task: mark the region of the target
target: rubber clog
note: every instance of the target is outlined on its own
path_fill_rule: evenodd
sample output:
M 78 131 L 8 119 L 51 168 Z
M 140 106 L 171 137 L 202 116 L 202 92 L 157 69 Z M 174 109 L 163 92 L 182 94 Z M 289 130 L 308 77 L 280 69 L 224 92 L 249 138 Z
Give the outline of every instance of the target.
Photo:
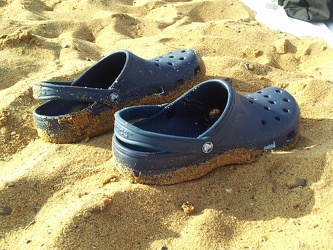
M 155 105 L 129 107 L 116 112 L 112 147 L 113 151 L 113 158 L 117 169 L 134 182 L 164 185 L 177 183 L 201 177 L 213 169 L 223 165 L 247 163 L 255 161 L 262 152 L 282 148 L 292 148 L 297 142 L 300 111 L 294 98 L 286 91 L 277 87 L 269 87 L 246 96 L 238 94 L 227 82 L 217 79 L 212 79 L 199 84 L 171 103 L 159 106 Z
M 202 71 L 203 67 L 199 62 L 200 61 L 194 50 L 189 49 L 175 51 L 149 60 L 143 59 L 126 50 L 119 50 L 103 58 L 91 67 L 75 80 L 70 82 L 43 81 L 35 84 L 33 88 L 34 98 L 44 100 L 49 100 L 36 108 L 33 113 L 35 125 L 41 138 L 47 141 L 59 143 L 66 143 L 79 141 L 89 137 L 93 137 L 109 131 L 113 129 L 113 118 L 115 110 L 123 106 L 130 101 L 145 97 L 150 95 L 157 94 L 165 95 L 179 86 L 194 79 Z

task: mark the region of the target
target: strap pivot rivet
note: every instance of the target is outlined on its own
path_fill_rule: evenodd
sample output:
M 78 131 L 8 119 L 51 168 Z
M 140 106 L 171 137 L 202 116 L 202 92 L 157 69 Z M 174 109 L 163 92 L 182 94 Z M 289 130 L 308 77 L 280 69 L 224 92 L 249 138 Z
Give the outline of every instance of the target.
M 110 95 L 110 101 L 113 103 L 118 101 L 119 97 L 118 93 L 114 92 L 113 91 Z
M 204 143 L 202 147 L 203 154 L 204 153 L 206 154 L 212 152 L 213 148 L 213 143 L 209 141 L 208 141 Z

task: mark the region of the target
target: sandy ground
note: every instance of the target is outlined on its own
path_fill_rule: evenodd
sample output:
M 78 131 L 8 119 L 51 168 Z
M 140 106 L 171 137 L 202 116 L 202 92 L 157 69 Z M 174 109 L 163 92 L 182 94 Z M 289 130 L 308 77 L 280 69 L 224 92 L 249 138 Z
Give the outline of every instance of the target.
M 323 41 L 307 37 L 299 37 L 271 30 L 255 20 L 252 12 L 237 0 L 186 0 L 182 1 L 128 0 L 0 0 L 0 229 L 0 249 L 234 249 L 330 249 L 333 244 L 333 200 L 333 71 L 332 66 L 333 50 Z M 151 58 L 180 48 L 194 48 L 202 58 L 206 67 L 206 78 L 230 78 L 236 91 L 250 93 L 267 86 L 283 87 L 295 96 L 301 110 L 301 139 L 294 150 L 265 153 L 256 163 L 222 167 L 197 180 L 168 186 L 153 186 L 129 183 L 115 170 L 112 161 L 111 141 L 112 132 L 76 144 L 54 144 L 45 142 L 38 137 L 33 122 L 32 111 L 40 102 L 33 99 L 31 87 L 35 81 L 54 79 L 67 81 L 75 78 L 104 55 L 119 49 L 127 49 L 143 58 Z M 195 208 L 192 213 L 185 215 L 182 204 L 187 202 Z M 251 64 L 251 70 L 246 69 L 245 63 Z M 170 101 L 170 96 L 162 101 Z

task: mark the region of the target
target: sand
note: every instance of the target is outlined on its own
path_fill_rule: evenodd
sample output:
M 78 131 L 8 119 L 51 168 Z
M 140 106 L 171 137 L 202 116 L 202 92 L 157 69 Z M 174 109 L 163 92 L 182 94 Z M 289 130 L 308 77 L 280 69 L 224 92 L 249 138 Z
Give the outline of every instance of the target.
M 236 249 L 329 249 L 333 244 L 333 206 L 332 202 L 333 188 L 333 72 L 332 67 L 333 49 L 321 40 L 309 37 L 299 37 L 269 29 L 254 19 L 254 13 L 237 0 L 184 1 L 126 0 L 105 1 L 99 0 L 0 0 L 0 245 L 0 249 Z M 288 151 L 279 150 L 264 154 L 254 163 L 221 167 L 196 180 L 168 186 L 134 184 L 123 178 L 114 168 L 111 147 L 112 132 L 81 142 L 70 144 L 52 144 L 39 139 L 33 122 L 32 111 L 40 102 L 32 98 L 32 84 L 37 81 L 54 79 L 66 81 L 73 80 L 101 57 L 119 49 L 127 49 L 143 58 L 151 58 L 180 48 L 194 48 L 201 57 L 206 67 L 205 79 L 228 78 L 235 91 L 249 93 L 268 86 L 282 87 L 295 96 L 301 111 L 301 137 L 295 149 Z M 172 95 L 160 101 L 170 101 Z M 188 89 L 182 87 L 178 95 Z

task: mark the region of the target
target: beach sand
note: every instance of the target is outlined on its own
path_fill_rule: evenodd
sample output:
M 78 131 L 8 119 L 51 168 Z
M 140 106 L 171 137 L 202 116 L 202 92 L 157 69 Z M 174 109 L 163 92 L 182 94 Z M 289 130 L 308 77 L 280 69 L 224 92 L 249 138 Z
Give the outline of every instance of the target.
M 333 139 L 333 72 L 332 67 L 333 49 L 321 40 L 308 37 L 299 37 L 269 29 L 254 19 L 254 13 L 237 0 L 184 1 L 126 0 L 0 0 L 0 245 L 0 249 L 224 249 L 330 249 L 333 244 Z M 295 149 L 288 151 L 279 150 L 263 154 L 255 163 L 221 167 L 196 180 L 168 186 L 134 184 L 123 178 L 113 166 L 111 146 L 112 132 L 74 144 L 54 144 L 46 142 L 38 137 L 33 121 L 32 110 L 42 102 L 32 99 L 32 86 L 34 82 L 53 79 L 71 81 L 103 56 L 119 49 L 126 49 L 143 58 L 152 58 L 181 48 L 193 48 L 201 57 L 207 70 L 203 80 L 214 78 L 228 79 L 235 90 L 241 93 L 250 93 L 268 86 L 283 87 L 295 97 L 301 110 L 301 137 Z M 159 101 L 168 102 L 199 82 L 193 82 L 170 96 L 164 97 Z M 250 71 L 244 64 L 251 64 Z

